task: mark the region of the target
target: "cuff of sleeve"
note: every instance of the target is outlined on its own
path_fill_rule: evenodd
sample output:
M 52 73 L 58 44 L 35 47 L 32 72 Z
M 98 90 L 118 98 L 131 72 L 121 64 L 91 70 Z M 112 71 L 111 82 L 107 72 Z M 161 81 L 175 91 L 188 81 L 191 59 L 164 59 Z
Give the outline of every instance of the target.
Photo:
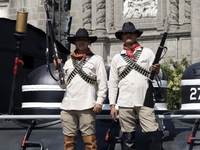
M 116 105 L 115 100 L 114 101 L 110 100 L 109 103 L 111 105 Z
M 54 70 L 54 73 L 57 74 L 59 73 L 58 70 Z
M 58 79 L 59 72 L 57 71 L 59 70 L 54 70 L 55 77 Z
M 110 103 L 109 105 L 111 106 L 112 105 L 117 105 L 113 103 L 113 104 Z
M 94 103 L 99 104 L 101 104 L 102 105 L 104 100 L 101 98 L 97 98 L 97 101 Z

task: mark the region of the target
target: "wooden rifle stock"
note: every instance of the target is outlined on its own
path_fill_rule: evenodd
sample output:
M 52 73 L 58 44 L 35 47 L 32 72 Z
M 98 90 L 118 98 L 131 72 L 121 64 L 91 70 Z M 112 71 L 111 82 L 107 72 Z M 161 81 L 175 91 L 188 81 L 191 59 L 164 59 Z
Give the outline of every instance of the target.
M 53 29 L 49 14 L 47 6 L 47 3 L 44 4 L 44 5 L 47 17 L 48 23 L 49 32 L 51 44 L 52 49 L 54 54 L 54 58 L 58 69 L 59 75 L 60 84 L 63 84 L 61 85 L 65 84 L 64 75 L 62 70 L 62 66 L 61 63 L 58 63 L 57 59 L 59 59 L 59 51 L 56 41 L 55 37 L 53 33 Z

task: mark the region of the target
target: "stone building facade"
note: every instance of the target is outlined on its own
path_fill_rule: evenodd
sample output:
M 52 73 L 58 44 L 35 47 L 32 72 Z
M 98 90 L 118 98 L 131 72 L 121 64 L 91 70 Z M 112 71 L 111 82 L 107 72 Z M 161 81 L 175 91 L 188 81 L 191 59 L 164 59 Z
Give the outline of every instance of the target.
M 171 21 L 170 30 L 165 45 L 168 49 L 164 59 L 166 60 L 169 56 L 176 60 L 181 60 L 185 54 L 188 56 L 188 60 L 192 63 L 200 62 L 200 1 L 198 0 L 71 0 L 71 11 L 65 12 L 62 8 L 61 17 L 69 14 L 72 18 L 71 30 L 70 33 L 74 35 L 78 28 L 84 27 L 89 31 L 90 35 L 94 35 L 98 36 L 98 41 L 94 43 L 90 46 L 93 52 L 102 56 L 105 60 L 106 67 L 110 65 L 111 60 L 114 55 L 122 50 L 122 42 L 115 38 L 115 32 L 121 29 L 123 23 L 129 21 L 133 22 L 137 28 L 144 31 L 143 35 L 138 40 L 142 46 L 151 48 L 156 53 L 158 47 L 166 27 L 167 20 Z M 23 7 L 28 13 L 28 23 L 33 25 L 38 28 L 42 29 L 44 32 L 46 29 L 46 15 L 44 9 L 44 0 L 0 0 L 0 17 L 4 17 L 15 20 L 17 12 Z M 61 22 L 61 33 L 65 23 Z M 71 51 L 75 48 L 72 44 Z M 64 0 L 59 1 L 63 3 Z

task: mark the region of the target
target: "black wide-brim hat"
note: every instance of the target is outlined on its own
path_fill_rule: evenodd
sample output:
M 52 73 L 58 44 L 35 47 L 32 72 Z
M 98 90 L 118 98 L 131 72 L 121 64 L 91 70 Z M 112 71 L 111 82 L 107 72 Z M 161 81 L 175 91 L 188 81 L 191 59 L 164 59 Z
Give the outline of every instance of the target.
M 97 36 L 89 36 L 89 35 L 86 29 L 84 28 L 79 28 L 75 35 L 72 37 L 68 37 L 68 42 L 69 42 L 73 44 L 74 44 L 74 41 L 78 38 L 86 38 L 91 41 L 91 43 L 95 42 L 97 40 Z
M 138 37 L 141 36 L 142 32 L 143 34 L 143 31 L 136 29 L 133 23 L 129 22 L 125 22 L 123 25 L 122 30 L 117 31 L 115 34 L 115 35 L 118 39 L 122 40 L 121 36 L 123 33 L 124 32 L 136 32 L 138 35 Z

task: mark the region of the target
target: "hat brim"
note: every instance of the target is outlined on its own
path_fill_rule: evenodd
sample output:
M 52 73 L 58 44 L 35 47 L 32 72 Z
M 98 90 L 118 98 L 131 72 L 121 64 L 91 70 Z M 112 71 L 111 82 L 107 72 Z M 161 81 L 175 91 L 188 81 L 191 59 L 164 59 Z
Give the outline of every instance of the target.
M 91 43 L 95 42 L 97 40 L 97 36 L 85 37 L 79 37 L 75 36 L 77 37 L 68 37 L 68 39 L 67 39 L 69 43 L 75 44 L 74 43 L 74 41 L 78 38 L 86 38 L 91 41 Z
M 143 32 L 144 31 L 138 30 L 120 30 L 115 33 L 116 38 L 120 39 L 121 40 L 122 40 L 121 35 L 125 32 L 136 32 L 138 35 L 139 38 Z

